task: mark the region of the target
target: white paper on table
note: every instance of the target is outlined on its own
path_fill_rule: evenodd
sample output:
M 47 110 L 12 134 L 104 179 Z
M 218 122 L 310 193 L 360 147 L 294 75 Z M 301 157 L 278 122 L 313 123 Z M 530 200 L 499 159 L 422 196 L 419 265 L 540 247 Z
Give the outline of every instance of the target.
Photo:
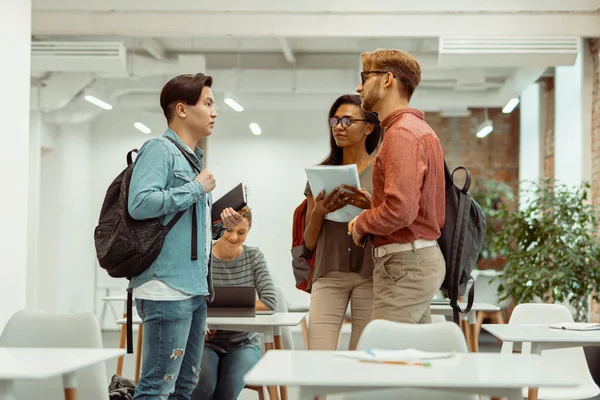
M 451 352 L 428 352 L 410 348 L 409 349 L 397 350 L 388 350 L 376 349 L 361 351 L 353 351 L 336 354 L 341 357 L 350 358 L 358 360 L 363 360 L 383 362 L 410 362 L 425 361 L 437 359 L 443 359 L 452 357 L 455 353 Z
M 551 324 L 549 328 L 557 329 L 577 331 L 587 331 L 600 330 L 600 324 L 596 323 L 579 323 L 575 322 L 573 323 L 561 323 Z
M 343 184 L 361 189 L 357 166 L 353 163 L 352 165 L 336 166 L 317 166 L 305 168 L 305 172 L 308 179 L 312 194 L 315 197 L 325 189 L 325 197 L 331 193 L 335 188 Z M 325 215 L 325 219 L 338 222 L 349 222 L 354 218 L 359 215 L 362 209 L 351 205 L 348 205 L 336 211 Z

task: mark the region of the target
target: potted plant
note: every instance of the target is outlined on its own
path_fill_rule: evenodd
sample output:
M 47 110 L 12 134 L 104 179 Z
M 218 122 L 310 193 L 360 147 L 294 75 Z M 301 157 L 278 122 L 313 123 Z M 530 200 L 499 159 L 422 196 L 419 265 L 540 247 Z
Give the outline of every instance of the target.
M 473 186 L 469 193 L 474 200 L 480 205 L 482 210 L 486 217 L 486 236 L 481 249 L 478 261 L 478 265 L 480 269 L 488 269 L 503 270 L 504 258 L 494 250 L 493 245 L 494 239 L 502 226 L 502 222 L 500 219 L 500 210 L 503 205 L 512 208 L 514 201 L 514 193 L 512 188 L 505 182 L 492 179 L 479 178 L 474 181 Z
M 585 183 L 578 187 L 570 188 L 564 185 L 557 185 L 552 179 L 536 182 L 526 183 L 527 187 L 523 193 L 529 201 L 513 211 L 502 205 L 498 216 L 502 221 L 502 227 L 494 238 L 493 250 L 506 258 L 505 267 L 498 290 L 501 299 L 512 297 L 516 304 L 540 299 L 545 302 L 569 302 L 575 310 L 575 321 L 586 321 L 588 308 L 587 300 L 591 293 L 598 300 L 594 291 L 600 287 L 600 244 L 597 237 L 598 223 L 595 209 L 588 200 L 589 184 Z

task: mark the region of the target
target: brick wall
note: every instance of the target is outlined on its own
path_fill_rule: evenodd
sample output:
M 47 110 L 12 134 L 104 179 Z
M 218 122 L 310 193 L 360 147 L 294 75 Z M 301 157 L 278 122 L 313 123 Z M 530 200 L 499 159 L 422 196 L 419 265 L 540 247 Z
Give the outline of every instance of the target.
M 592 197 L 592 202 L 596 205 L 600 205 L 600 39 L 589 39 L 588 41 L 593 58 L 594 73 L 593 84 L 592 107 Z M 600 303 L 592 302 L 590 308 L 590 321 L 595 322 L 600 322 Z
M 484 138 L 480 139 L 475 136 L 477 127 L 484 120 L 484 109 L 471 109 L 471 117 L 457 117 L 447 118 L 435 113 L 426 113 L 426 119 L 439 136 L 448 165 L 451 170 L 457 166 L 463 166 L 470 170 L 473 179 L 481 178 L 494 179 L 507 182 L 516 190 L 518 186 L 519 138 L 519 111 L 517 107 L 511 114 L 503 114 L 500 109 L 488 109 L 488 117 L 494 121 L 494 131 Z M 459 179 L 455 182 L 460 185 Z
M 542 137 L 541 144 L 543 147 L 542 151 L 543 157 L 543 165 L 542 178 L 554 179 L 554 124 L 555 104 L 554 77 L 548 77 L 540 80 L 540 102 L 541 107 L 540 112 L 542 116 L 541 119 L 541 127 Z

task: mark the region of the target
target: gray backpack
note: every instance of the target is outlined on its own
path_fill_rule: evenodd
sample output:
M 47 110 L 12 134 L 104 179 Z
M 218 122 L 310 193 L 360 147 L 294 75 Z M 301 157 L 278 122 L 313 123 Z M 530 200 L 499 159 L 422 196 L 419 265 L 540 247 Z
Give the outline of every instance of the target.
M 442 288 L 447 293 L 453 312 L 453 319 L 455 323 L 459 324 L 459 313 L 468 313 L 471 309 L 474 298 L 474 284 L 470 288 L 467 300 L 467 306 L 463 311 L 458 304 L 458 298 L 465 294 L 468 282 L 473 280 L 471 273 L 475 266 L 485 237 L 486 227 L 486 218 L 479 204 L 468 195 L 471 182 L 470 172 L 462 166 L 458 167 L 451 173 L 444 160 L 445 174 L 446 211 L 445 220 L 438 243 L 445 259 L 446 267 L 446 273 Z M 463 170 L 466 174 L 466 180 L 463 188 L 458 188 L 454 183 L 454 173 L 459 170 Z
M 135 164 L 132 159 L 133 153 L 137 153 L 137 148 L 127 153 L 127 167 L 116 177 L 107 190 L 101 210 L 98 223 L 94 232 L 94 239 L 97 258 L 101 268 L 105 269 L 111 277 L 131 279 L 148 269 L 160 253 L 166 236 L 187 210 L 180 211 L 164 226 L 159 218 L 143 220 L 135 220 L 128 213 L 128 196 L 131 178 Z M 127 303 L 127 352 L 132 354 L 132 293 L 128 290 Z M 194 205 L 192 215 L 192 245 L 191 254 L 192 260 L 197 259 L 197 226 L 196 208 Z M 201 172 L 194 159 L 175 140 L 166 137 L 176 145 L 196 171 Z

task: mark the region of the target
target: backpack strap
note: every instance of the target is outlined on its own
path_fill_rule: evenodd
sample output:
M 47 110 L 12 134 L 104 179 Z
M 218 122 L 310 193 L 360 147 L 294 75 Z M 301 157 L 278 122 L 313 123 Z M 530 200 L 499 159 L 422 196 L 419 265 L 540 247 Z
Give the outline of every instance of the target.
M 138 153 L 138 149 L 133 149 L 127 153 L 127 166 L 131 165 L 133 162 L 133 153 Z
M 127 338 L 126 336 L 127 346 L 127 354 L 133 354 L 133 336 L 132 332 L 133 332 L 132 324 L 133 304 L 132 293 L 133 289 L 128 287 L 127 292 L 127 301 L 126 310 L 127 314 L 126 327 L 126 332 Z
M 192 218 L 191 241 L 191 260 L 195 261 L 198 259 L 197 255 L 198 251 L 197 246 L 198 229 L 197 222 L 197 207 L 193 203 L 192 210 Z M 174 144 L 188 161 L 192 167 L 196 172 L 201 173 L 201 169 L 196 160 L 190 155 L 188 151 L 181 146 L 176 140 L 170 137 L 166 136 L 165 137 Z M 170 229 L 176 224 L 186 210 L 176 214 L 167 226 Z

